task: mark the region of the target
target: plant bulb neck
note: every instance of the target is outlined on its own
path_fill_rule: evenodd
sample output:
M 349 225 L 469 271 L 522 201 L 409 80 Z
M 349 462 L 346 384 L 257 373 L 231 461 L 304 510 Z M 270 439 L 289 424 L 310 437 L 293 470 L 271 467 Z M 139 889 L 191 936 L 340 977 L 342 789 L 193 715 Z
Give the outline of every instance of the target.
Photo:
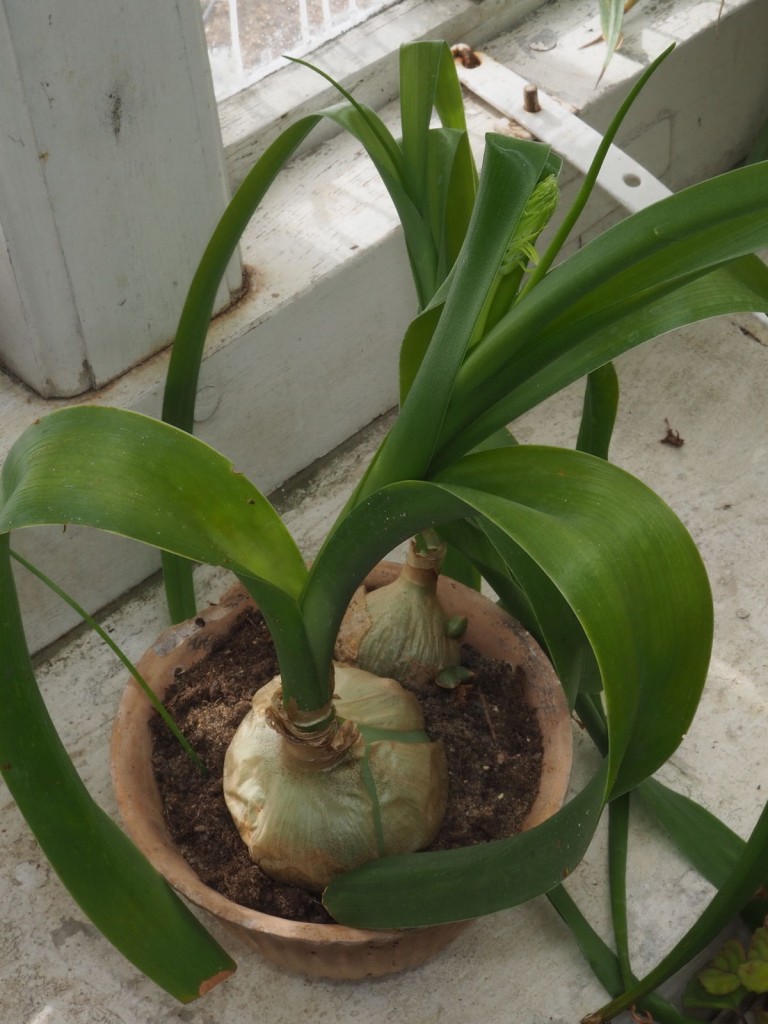
M 446 553 L 446 545 L 431 531 L 426 531 L 417 538 L 411 539 L 408 549 L 405 562 L 401 570 L 402 577 L 415 584 L 436 592 L 437 582 L 442 564 Z
M 352 721 L 339 719 L 331 700 L 321 708 L 313 711 L 302 711 L 293 702 L 286 707 L 283 702 L 282 691 L 278 689 L 265 713 L 266 723 L 282 737 L 284 754 L 293 761 L 318 769 L 329 768 L 343 760 L 359 739 L 359 732 Z

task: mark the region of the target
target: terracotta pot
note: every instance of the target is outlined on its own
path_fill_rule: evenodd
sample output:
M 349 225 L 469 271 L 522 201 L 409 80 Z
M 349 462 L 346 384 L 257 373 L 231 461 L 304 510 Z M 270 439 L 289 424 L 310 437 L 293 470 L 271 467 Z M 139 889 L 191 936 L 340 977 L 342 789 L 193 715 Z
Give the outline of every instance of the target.
M 151 734 L 148 724 L 154 710 L 133 679 L 125 690 L 114 727 L 112 745 L 112 771 L 117 800 L 126 829 L 140 850 L 177 891 L 200 907 L 214 914 L 244 941 L 277 965 L 313 977 L 352 980 L 386 975 L 417 966 L 445 947 L 470 924 L 466 922 L 395 931 L 365 931 L 342 926 L 291 922 L 237 905 L 203 883 L 171 842 L 165 827 L 161 801 L 151 768 Z M 465 614 L 470 622 L 464 639 L 487 657 L 523 666 L 528 700 L 536 712 L 543 738 L 542 776 L 539 794 L 523 827 L 530 828 L 552 815 L 564 801 L 571 766 L 571 729 L 568 708 L 550 664 L 530 635 L 493 603 L 448 579 L 440 578 L 439 595 L 448 616 Z M 161 699 L 178 671 L 203 659 L 216 641 L 230 631 L 252 601 L 244 590 L 236 585 L 216 604 L 193 619 L 167 630 L 139 662 L 139 670 Z M 380 586 L 394 578 L 399 566 L 383 562 L 366 581 L 369 586 Z

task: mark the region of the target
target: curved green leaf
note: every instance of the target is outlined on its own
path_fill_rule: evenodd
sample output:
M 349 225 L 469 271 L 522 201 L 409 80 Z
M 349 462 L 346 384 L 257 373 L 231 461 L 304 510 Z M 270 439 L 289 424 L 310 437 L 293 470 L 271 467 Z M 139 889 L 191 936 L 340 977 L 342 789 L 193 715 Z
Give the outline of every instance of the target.
M 443 302 L 430 305 L 423 311 L 409 324 L 401 344 L 399 363 L 399 377 L 400 403 L 404 402 L 430 344 L 442 314 Z
M 478 517 L 535 612 L 554 588 L 571 609 L 590 644 L 604 683 L 609 745 L 599 802 L 592 789 L 554 818 L 546 831 L 480 848 L 375 862 L 334 882 L 326 898 L 330 909 L 343 922 L 378 927 L 423 924 L 497 910 L 553 886 L 557 870 L 570 869 L 574 848 L 563 845 L 559 862 L 549 844 L 568 843 L 561 829 L 570 814 L 595 823 L 601 801 L 629 790 L 663 763 L 679 743 L 694 714 L 706 673 L 712 632 L 712 607 L 705 573 L 696 548 L 679 520 L 653 492 L 624 472 L 598 458 L 566 450 L 521 446 L 473 454 L 431 482 L 401 482 L 368 495 L 339 523 L 313 567 L 302 605 L 315 657 L 320 660 L 334 608 L 344 607 L 357 581 L 383 553 L 404 537 L 431 524 L 451 536 L 458 520 Z M 526 564 L 538 567 L 532 588 L 527 587 Z M 541 590 L 541 579 L 549 580 L 550 592 Z M 660 560 L 666 572 L 655 571 Z
M 529 600 L 534 613 L 549 600 L 553 586 L 572 610 L 594 652 L 603 681 L 610 736 L 610 782 L 615 797 L 655 771 L 677 747 L 694 714 L 707 671 L 712 637 L 712 604 L 707 577 L 699 553 L 683 525 L 662 500 L 632 476 L 602 460 L 574 451 L 525 445 L 476 453 L 462 460 L 429 483 L 408 482 L 392 485 L 367 497 L 338 524 L 315 561 L 301 605 L 317 662 L 327 656 L 328 633 L 335 636 L 332 616 L 345 607 L 356 585 L 378 558 L 404 538 L 421 529 L 481 515 L 496 548 Z M 526 576 L 529 565 L 538 566 L 536 575 Z M 551 583 L 541 590 L 542 573 Z
M 619 382 L 613 363 L 607 363 L 588 374 L 579 431 L 576 444 L 578 450 L 607 459 L 619 402 Z
M 295 60 L 328 80 L 344 97 L 344 102 L 304 118 L 285 129 L 258 160 L 232 198 L 211 237 L 190 286 L 178 326 L 166 380 L 162 419 L 191 433 L 199 374 L 205 341 L 217 291 L 242 234 L 278 174 L 313 128 L 326 117 L 357 138 L 367 151 L 389 193 L 402 225 L 420 307 L 426 306 L 455 259 L 463 239 L 474 202 L 477 175 L 466 132 L 461 91 L 450 51 L 445 43 L 420 42 L 403 48 L 401 94 L 408 109 L 424 106 L 407 119 L 405 154 L 377 114 L 356 100 L 326 73 L 300 60 Z M 194 614 L 195 600 L 190 566 L 173 554 L 164 553 L 163 564 L 168 604 L 174 621 Z M 438 146 L 430 145 L 432 155 L 426 183 L 413 177 L 425 173 L 425 161 L 415 160 L 416 152 L 432 135 L 429 125 L 433 104 L 447 129 Z M 433 208 L 435 183 L 440 181 L 438 211 Z M 439 214 L 437 225 L 429 222 L 434 214 Z
M 235 969 L 233 962 L 116 825 L 92 800 L 64 750 L 39 692 L 28 653 L 11 570 L 8 536 L 0 536 L 0 772 L 52 866 L 79 905 L 102 933 L 144 973 L 183 1003 L 195 998 Z
M 680 851 L 701 875 L 715 887 L 719 887 L 725 883 L 732 872 L 745 845 L 744 841 L 725 824 L 699 804 L 687 797 L 674 791 L 656 779 L 648 778 L 636 790 L 638 796 Z
M 601 691 L 602 685 L 599 669 L 582 625 L 558 587 L 527 552 L 517 545 L 511 545 L 505 535 L 490 523 L 479 520 L 471 525 L 466 522 L 452 523 L 441 528 L 441 533 L 471 559 L 499 597 L 504 607 L 530 631 L 549 656 L 561 681 L 570 707 L 574 707 L 579 693 Z
M 29 526 L 56 523 L 85 525 L 120 534 L 191 560 L 225 567 L 238 574 L 261 605 L 278 650 L 286 692 L 304 708 L 320 707 L 328 699 L 328 665 L 315 666 L 308 649 L 297 603 L 307 577 L 307 569 L 293 539 L 266 498 L 221 455 L 190 434 L 155 419 L 119 409 L 83 406 L 57 411 L 28 428 L 11 449 L 2 472 L 0 498 L 0 533 Z
M 661 962 L 620 996 L 591 1016 L 597 1024 L 610 1021 L 687 965 L 711 943 L 766 880 L 766 866 L 768 862 L 768 802 L 761 812 L 748 841 L 744 845 L 729 876 L 691 927 Z
M 594 834 L 599 819 L 606 774 L 604 766 L 585 788 L 557 813 L 535 828 L 506 839 L 459 849 L 382 858 L 334 879 L 323 895 L 324 904 L 335 919 L 350 926 L 368 928 L 415 927 L 473 918 L 524 902 L 557 886 L 580 862 Z
M 549 147 L 500 136 L 488 136 L 478 195 L 468 233 L 454 269 L 453 282 L 440 317 L 397 420 L 381 447 L 358 493 L 358 498 L 396 480 L 422 478 L 430 463 L 452 395 L 456 379 L 478 319 L 482 316 L 488 295 L 504 258 L 509 240 L 530 195 L 549 159 Z
M 306 567 L 295 543 L 267 499 L 220 454 L 191 435 L 152 418 L 123 410 L 90 405 L 60 410 L 30 426 L 14 444 L 3 467 L 0 500 L 0 532 L 43 523 L 69 523 L 87 525 L 122 534 L 197 561 L 223 566 L 267 581 L 297 599 L 306 579 Z
M 591 926 L 564 887 L 558 886 L 546 895 L 548 900 L 570 930 L 571 934 L 599 981 L 609 994 L 618 995 L 624 987 L 618 957 Z M 683 1015 L 673 1006 L 654 992 L 642 998 L 635 1008 L 649 1014 L 653 1021 L 659 1024 L 701 1024 L 695 1020 Z
M 768 270 L 754 257 L 744 255 L 768 244 L 768 164 L 759 164 L 737 170 L 678 193 L 621 222 L 553 270 L 487 334 L 468 356 L 457 378 L 453 401 L 440 436 L 441 465 L 474 446 L 479 439 L 539 400 L 643 341 L 681 325 L 728 311 L 768 309 Z
M 595 307 L 590 316 L 541 326 L 536 335 L 536 343 L 524 348 L 510 342 L 508 363 L 493 373 L 469 395 L 462 395 L 457 386 L 454 403 L 447 416 L 443 437 L 446 441 L 437 461 L 442 464 L 475 447 L 481 438 L 582 377 L 644 342 L 681 326 L 729 312 L 749 312 L 768 307 L 768 269 L 757 257 L 745 256 L 726 265 L 682 281 L 661 282 L 653 289 L 625 296 L 611 306 Z M 468 414 L 471 408 L 477 412 L 474 418 Z M 448 442 L 450 431 L 456 432 Z
M 593 649 L 603 680 L 610 739 L 610 778 L 614 796 L 629 789 L 656 770 L 677 747 L 694 714 L 706 676 L 712 637 L 712 605 L 706 573 L 697 550 L 683 525 L 659 497 L 634 478 L 602 460 L 567 450 L 523 446 L 469 456 L 442 474 L 436 482 L 464 500 L 497 527 L 496 540 L 501 550 L 500 532 L 532 558 L 557 587 L 575 613 Z
M 217 293 L 227 268 L 243 233 L 259 204 L 282 168 L 301 143 L 322 118 L 321 113 L 300 120 L 283 131 L 250 171 L 228 204 L 207 245 L 189 288 L 178 326 L 166 376 L 162 414 L 163 420 L 191 433 L 194 425 L 194 411 L 202 354 Z
M 446 42 L 421 41 L 400 47 L 400 87 L 402 147 L 409 193 L 429 224 L 438 257 L 437 275 L 432 287 L 432 293 L 451 268 L 461 248 L 473 210 L 477 185 L 477 174 L 468 137 L 462 93 L 452 54 Z M 438 130 L 431 127 L 433 111 L 437 112 L 443 127 Z M 424 295 L 421 304 L 423 308 L 432 295 Z
M 604 133 L 582 183 L 573 201 L 561 220 L 539 262 L 532 272 L 521 294 L 521 298 L 539 283 L 548 271 L 574 227 L 595 187 L 598 177 L 608 153 L 625 118 L 638 96 L 654 73 L 675 48 L 673 43 L 655 59 L 642 73 L 621 104 Z
M 135 666 L 120 647 L 107 632 L 79 603 L 48 576 L 19 554 L 11 549 L 10 557 L 36 577 L 74 611 L 92 631 L 96 633 L 104 644 L 109 647 L 131 676 L 140 687 L 156 711 L 187 755 L 201 772 L 205 773 L 207 769 L 160 700 Z
M 400 93 L 400 107 L 402 134 L 401 144 L 408 190 L 416 205 L 423 210 L 430 201 L 428 168 L 430 140 L 430 128 L 440 78 L 449 116 L 459 118 L 456 128 L 460 131 L 466 131 L 460 90 L 449 49 L 444 41 L 426 41 L 402 46 L 399 52 Z M 458 89 L 458 108 L 449 95 L 450 79 L 451 74 Z
M 475 200 L 474 179 L 467 183 L 466 168 L 475 169 L 467 133 L 445 128 L 430 129 L 427 139 L 426 165 L 427 183 L 422 208 L 433 238 L 437 255 L 437 266 L 429 300 L 433 298 L 435 293 L 457 259 L 470 222 Z

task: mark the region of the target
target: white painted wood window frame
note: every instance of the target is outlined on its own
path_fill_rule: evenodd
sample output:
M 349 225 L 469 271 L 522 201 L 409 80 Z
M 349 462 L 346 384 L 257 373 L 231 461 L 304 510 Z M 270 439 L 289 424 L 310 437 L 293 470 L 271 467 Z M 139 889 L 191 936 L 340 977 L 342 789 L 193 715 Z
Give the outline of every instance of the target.
M 42 396 L 70 397 L 102 386 L 168 344 L 173 337 L 181 299 L 200 252 L 228 200 L 229 188 L 199 11 L 187 0 L 135 0 L 131 2 L 72 0 L 64 6 L 54 0 L 2 0 L 0 18 L 0 224 L 5 243 L 0 251 L 0 348 L 3 364 Z M 224 305 L 241 284 L 240 269 L 234 264 L 219 302 Z
M 398 51 L 402 44 L 422 39 L 444 39 L 479 46 L 507 31 L 545 4 L 548 0 L 401 0 L 397 4 L 377 13 L 341 35 L 319 46 L 308 59 L 329 73 L 362 102 L 379 109 L 396 97 L 398 89 Z M 226 159 L 232 181 L 237 184 L 248 171 L 256 154 L 274 139 L 286 122 L 286 117 L 299 117 L 338 100 L 338 95 L 326 82 L 300 66 L 288 65 L 263 77 L 253 85 L 222 101 L 219 106 Z M 331 134 L 330 127 L 327 133 L 315 132 L 311 145 Z M 591 0 L 594 11 L 598 0 Z

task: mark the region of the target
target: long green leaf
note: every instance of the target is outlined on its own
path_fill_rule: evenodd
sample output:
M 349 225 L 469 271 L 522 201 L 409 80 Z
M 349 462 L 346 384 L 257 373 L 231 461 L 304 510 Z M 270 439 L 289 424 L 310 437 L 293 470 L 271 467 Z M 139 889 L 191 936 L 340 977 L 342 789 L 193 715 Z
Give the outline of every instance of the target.
M 228 204 L 207 245 L 189 288 L 177 329 L 166 378 L 162 415 L 164 420 L 189 432 L 193 432 L 195 400 L 203 349 L 218 289 L 241 237 L 259 204 L 284 165 L 323 116 L 319 114 L 302 119 L 284 131 L 256 163 Z
M 636 790 L 638 796 L 686 858 L 705 879 L 718 888 L 726 883 L 743 851 L 745 842 L 719 819 L 696 802 L 676 792 L 656 779 L 647 779 Z
M 515 394 L 515 388 L 536 376 L 536 384 L 548 394 L 643 341 L 680 325 L 722 312 L 765 308 L 768 271 L 753 257 L 735 260 L 768 244 L 768 164 L 756 164 L 697 185 L 653 205 L 612 228 L 550 272 L 524 300 L 518 303 L 470 354 L 457 379 L 454 404 L 447 418 L 440 443 L 449 459 L 447 441 L 463 430 L 467 436 L 465 444 L 453 443 L 453 449 L 474 447 L 479 432 L 469 427 L 492 404 L 510 396 L 512 407 L 521 408 L 526 402 Z
M 685 966 L 705 948 L 738 913 L 768 876 L 768 802 L 763 809 L 749 839 L 745 844 L 729 876 L 696 921 L 675 946 L 657 966 L 619 997 L 589 1017 L 596 1024 L 610 1021 Z
M 595 313 L 593 318 L 569 325 L 542 329 L 535 346 L 522 353 L 500 372 L 488 379 L 464 404 L 458 393 L 453 410 L 468 424 L 441 452 L 439 462 L 452 460 L 458 454 L 473 447 L 500 423 L 507 423 L 574 381 L 602 367 L 624 352 L 673 329 L 728 312 L 748 312 L 768 306 L 768 271 L 756 258 L 742 257 L 737 264 L 711 271 L 683 284 L 661 285 L 655 290 L 626 299 L 621 309 L 604 309 Z M 463 412 L 471 407 L 482 410 L 473 420 Z
M 403 46 L 400 51 L 400 80 L 402 147 L 409 193 L 430 227 L 438 259 L 437 274 L 433 287 L 433 292 L 452 266 L 460 250 L 473 210 L 477 186 L 477 173 L 469 143 L 461 88 L 450 49 L 445 42 L 422 41 Z M 433 111 L 437 112 L 443 127 L 439 130 L 431 127 Z
M 419 215 L 404 189 L 401 157 L 395 142 L 376 114 L 366 108 L 346 102 L 302 119 L 284 131 L 259 159 L 238 189 L 221 218 L 207 246 L 190 287 L 177 330 L 166 381 L 163 409 L 163 419 L 189 432 L 193 430 L 195 397 L 204 344 L 217 291 L 233 253 L 245 229 L 280 171 L 312 129 L 326 117 L 350 132 L 364 144 L 389 191 L 405 229 L 409 248 L 415 261 L 434 265 L 434 253 L 430 254 L 431 244 Z
M 117 533 L 195 561 L 224 566 L 240 576 L 259 601 L 275 641 L 284 676 L 284 688 L 303 708 L 320 707 L 327 699 L 328 679 L 327 664 L 316 667 L 307 648 L 297 602 L 308 574 L 303 559 L 288 531 L 265 497 L 221 455 L 191 435 L 152 418 L 118 409 L 83 406 L 57 411 L 28 428 L 13 447 L 3 468 L 0 516 L 0 532 L 34 525 L 65 523 L 85 525 Z
M 430 524 L 441 528 L 467 516 L 480 517 L 492 527 L 495 548 L 517 571 L 521 563 L 514 553 L 520 549 L 550 579 L 574 612 L 593 649 L 603 678 L 610 743 L 603 799 L 629 790 L 666 760 L 688 728 L 705 680 L 712 627 L 712 611 L 705 574 L 693 542 L 671 511 L 640 482 L 602 460 L 570 451 L 519 446 L 471 455 L 433 482 L 405 482 L 388 486 L 361 501 L 338 526 L 313 566 L 302 606 L 316 659 L 321 661 L 334 608 L 343 607 L 356 582 L 384 550 L 411 533 Z M 444 855 L 424 855 L 377 862 L 332 883 L 327 904 L 346 923 L 384 927 L 418 924 L 494 911 L 551 886 L 555 864 L 567 868 L 575 849 L 568 845 L 555 863 L 548 842 L 562 842 L 566 818 L 557 817 L 548 831 L 531 840 L 531 854 L 521 861 L 516 841 Z M 591 789 L 569 813 L 586 815 L 591 827 L 599 810 Z M 673 571 L 659 575 L 653 567 L 660 557 Z M 508 878 L 505 867 L 514 853 L 515 879 Z
M 330 119 L 359 139 L 366 149 L 388 190 L 404 229 L 408 253 L 418 291 L 429 297 L 434 287 L 437 258 L 427 227 L 405 188 L 401 153 L 394 139 L 375 113 L 348 97 L 346 102 L 301 119 L 283 131 L 256 163 L 233 196 L 212 235 L 191 283 L 178 325 L 166 379 L 162 415 L 164 420 L 191 433 L 193 429 L 195 400 L 205 341 L 216 295 L 229 263 L 245 229 L 280 171 L 314 127 L 325 118 Z M 177 620 L 194 615 L 195 605 L 191 566 L 170 552 L 162 556 L 168 603 L 173 619 Z
M 28 571 L 35 576 L 74 611 L 115 655 L 140 687 L 156 711 L 187 755 L 203 774 L 207 771 L 205 766 L 158 697 L 122 649 L 109 634 L 76 600 L 59 586 L 48 576 L 15 551 L 10 550 L 11 557 Z
M 366 150 L 390 195 L 401 222 L 420 308 L 425 306 L 433 294 L 438 282 L 437 268 L 439 259 L 424 210 L 420 188 L 414 188 L 414 173 L 398 144 L 379 116 L 372 110 L 359 102 L 328 74 L 307 62 L 296 59 L 295 62 L 306 66 L 329 82 L 345 98 L 346 104 L 331 109 L 328 115 L 360 141 Z M 426 48 L 431 44 L 418 44 Z
M 428 155 L 430 127 L 444 54 L 448 49 L 444 42 L 435 41 L 402 46 L 399 53 L 400 75 L 400 106 L 402 133 L 402 147 L 408 191 L 417 207 L 425 210 L 428 199 Z M 451 70 L 456 78 L 455 69 L 451 63 Z
M 604 767 L 580 793 L 556 814 L 534 829 L 506 839 L 455 850 L 397 856 L 379 859 L 335 879 L 325 891 L 323 901 L 336 920 L 351 926 L 381 928 L 419 926 L 471 918 L 521 903 L 553 888 L 575 868 L 585 853 L 599 820 L 605 777 Z
M 437 255 L 436 273 L 430 301 L 456 261 L 468 229 L 475 201 L 474 184 L 472 177 L 467 183 L 467 168 L 475 169 L 467 134 L 444 128 L 436 128 L 429 131 L 426 164 L 427 186 L 423 208 L 425 220 L 429 226 Z
M 608 850 L 610 903 L 615 942 L 622 979 L 621 989 L 627 989 L 635 980 L 631 967 L 627 910 L 627 872 L 629 839 L 630 793 L 626 793 L 610 803 L 608 809 Z
M 498 528 L 487 522 L 480 521 L 471 525 L 464 522 L 449 524 L 440 531 L 473 561 L 511 614 L 524 624 L 548 654 L 562 683 L 570 707 L 574 706 L 579 692 L 599 692 L 602 687 L 599 670 L 587 637 L 577 616 L 555 583 L 529 554 L 517 545 L 511 545 Z
M 597 659 L 603 680 L 611 743 L 611 781 L 616 778 L 614 796 L 633 787 L 667 759 L 686 731 L 697 706 L 707 670 L 712 632 L 712 607 L 706 575 L 698 551 L 679 520 L 655 494 L 631 476 L 598 459 L 566 450 L 522 446 L 471 455 L 446 471 L 435 481 L 466 501 L 527 553 L 556 585 L 578 617 Z M 656 568 L 661 559 L 669 571 L 661 575 Z
M 564 886 L 558 886 L 546 895 L 548 900 L 569 929 L 578 946 L 593 972 L 604 988 L 610 995 L 618 995 L 625 988 L 618 957 L 590 925 Z
M 400 403 L 404 402 L 434 335 L 437 325 L 442 314 L 443 302 L 431 304 L 411 322 L 407 329 L 401 344 L 399 365 Z
M 643 342 L 681 326 L 724 313 L 768 309 L 768 270 L 757 257 L 745 256 L 723 266 L 703 271 L 693 270 L 687 278 L 639 286 L 637 291 L 619 290 L 602 306 L 569 310 L 566 297 L 552 296 L 558 310 L 567 310 L 557 322 L 552 322 L 553 310 L 532 306 L 559 268 L 508 315 L 499 335 L 493 339 L 500 364 L 495 360 L 473 366 L 472 381 L 460 375 L 439 443 L 440 453 L 436 467 L 475 447 L 481 439 L 555 392 Z M 768 218 L 764 226 L 766 243 L 768 239 Z
M 192 1000 L 235 969 L 232 961 L 109 817 L 93 802 L 64 750 L 39 692 L 26 646 L 10 563 L 8 536 L 1 536 L 0 547 L 0 773 L 46 855 L 66 887 L 98 929 L 143 972 L 182 1002 Z
M 306 576 L 305 564 L 289 533 L 267 499 L 220 454 L 189 434 L 149 417 L 119 409 L 84 405 L 57 411 L 33 424 L 19 437 L 3 465 L 0 516 L 0 533 L 33 524 L 74 522 L 120 533 L 198 561 L 225 566 L 280 586 L 295 598 L 300 595 Z
M 404 49 L 402 95 L 427 105 L 417 116 L 424 143 L 430 138 L 429 121 L 434 104 L 453 139 L 438 167 L 431 165 L 430 178 L 443 177 L 438 224 L 434 226 L 439 242 L 432 237 L 422 185 L 432 202 L 434 180 L 414 185 L 414 167 L 424 174 L 423 162 L 405 159 L 397 143 L 376 113 L 361 104 L 328 75 L 302 61 L 298 61 L 324 77 L 341 93 L 345 102 L 305 118 L 285 130 L 256 163 L 231 200 L 211 238 L 191 284 L 178 327 L 167 376 L 162 419 L 192 433 L 196 391 L 205 340 L 217 291 L 240 237 L 281 169 L 318 122 L 327 117 L 361 141 L 378 171 L 400 217 L 420 305 L 426 305 L 455 258 L 463 238 L 474 200 L 476 172 L 467 139 L 461 91 L 448 47 L 443 43 L 420 43 Z M 164 553 L 163 562 L 169 608 L 175 620 L 192 615 L 195 603 L 190 565 L 172 553 Z M 426 94 L 420 94 L 421 76 L 426 62 L 435 68 Z M 409 118 L 407 152 L 417 143 L 413 121 Z
M 619 383 L 617 374 L 613 363 L 607 363 L 588 374 L 579 431 L 576 444 L 578 450 L 607 459 L 619 402 Z
M 478 177 L 468 133 L 464 132 L 459 138 L 454 150 L 450 167 L 450 175 L 443 205 L 442 233 L 439 240 L 440 265 L 441 277 L 445 276 L 455 264 L 467 233 L 475 203 L 478 183 Z
M 563 886 L 559 886 L 547 894 L 547 898 L 567 926 L 586 960 L 600 982 L 609 994 L 618 995 L 624 987 L 616 955 L 591 926 Z M 638 1008 L 651 1014 L 653 1020 L 659 1024 L 698 1024 L 694 1019 L 682 1015 L 665 1000 L 655 994 L 649 994 L 638 1001 Z
M 457 375 L 496 274 L 503 260 L 510 237 L 532 190 L 547 163 L 549 152 L 547 147 L 501 136 L 489 136 L 472 222 L 454 272 L 453 282 L 440 318 L 396 422 L 382 446 L 358 494 L 358 498 L 394 480 L 422 477 L 432 458 Z
M 629 789 L 658 768 L 679 744 L 696 708 L 707 670 L 712 634 L 712 607 L 707 577 L 698 552 L 684 527 L 659 497 L 634 478 L 602 460 L 567 450 L 527 445 L 476 453 L 456 464 L 429 484 L 412 482 L 393 485 L 367 497 L 335 528 L 312 568 L 302 606 L 316 659 L 322 662 L 335 608 L 345 607 L 354 586 L 381 554 L 411 532 L 470 516 L 482 516 L 493 529 L 493 542 L 525 590 L 525 562 L 516 556 L 519 549 L 541 569 L 572 609 L 593 649 L 603 679 L 611 740 L 611 782 L 615 795 Z M 668 571 L 656 571 L 660 561 Z
M 521 298 L 539 283 L 552 265 L 587 203 L 593 191 L 607 155 L 626 116 L 650 78 L 674 49 L 674 44 L 669 47 L 647 67 L 624 100 L 605 131 L 577 194 L 570 207 L 566 212 L 536 267 L 532 272 L 521 294 Z

